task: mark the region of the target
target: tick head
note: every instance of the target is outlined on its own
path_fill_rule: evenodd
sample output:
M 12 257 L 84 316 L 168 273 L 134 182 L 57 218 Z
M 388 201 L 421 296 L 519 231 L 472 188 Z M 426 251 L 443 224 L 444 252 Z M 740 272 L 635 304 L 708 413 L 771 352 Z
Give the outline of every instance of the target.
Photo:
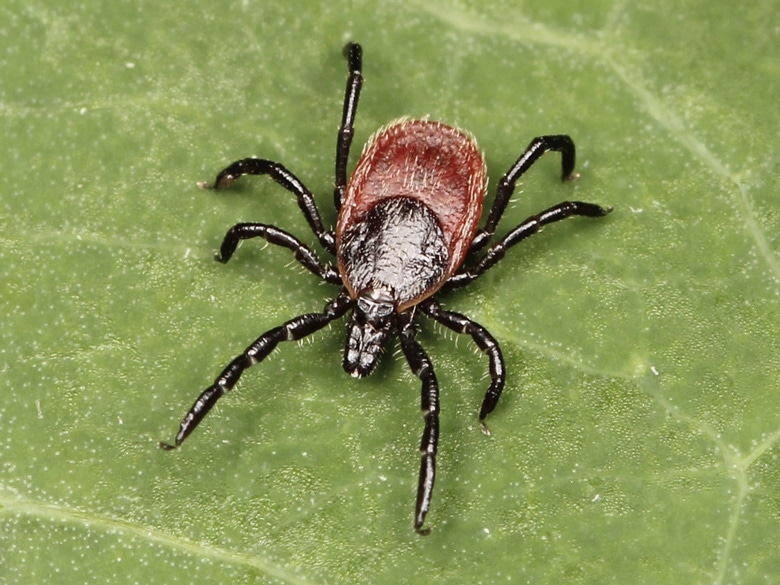
M 355 378 L 368 376 L 373 371 L 391 328 L 395 311 L 394 301 L 388 290 L 370 288 L 359 293 L 355 303 L 355 307 L 349 321 L 343 364 L 344 370 Z

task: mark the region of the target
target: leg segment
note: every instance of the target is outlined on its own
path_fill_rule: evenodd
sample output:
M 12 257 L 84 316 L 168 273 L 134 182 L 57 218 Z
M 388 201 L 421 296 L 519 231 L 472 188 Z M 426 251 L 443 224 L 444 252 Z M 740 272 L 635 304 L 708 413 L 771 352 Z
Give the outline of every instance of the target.
M 294 252 L 296 260 L 310 271 L 324 280 L 332 284 L 342 285 L 342 281 L 337 270 L 328 264 L 323 264 L 313 251 L 290 233 L 270 225 L 255 223 L 242 223 L 234 226 L 228 231 L 224 239 L 219 252 L 215 257 L 218 262 L 227 263 L 232 256 L 241 240 L 259 237 L 263 238 L 270 243 L 284 247 Z
M 247 158 L 233 163 L 218 174 L 212 187 L 200 182 L 200 187 L 217 189 L 226 188 L 243 175 L 268 175 L 276 182 L 297 197 L 298 204 L 311 228 L 324 247 L 330 252 L 335 254 L 335 237 L 332 231 L 326 231 L 312 194 L 300 180 L 280 163 L 263 159 Z
M 213 385 L 203 391 L 183 419 L 173 445 L 161 442 L 160 447 L 167 450 L 176 449 L 189 436 L 220 398 L 234 387 L 245 370 L 267 357 L 279 342 L 298 340 L 321 329 L 334 320 L 344 315 L 353 303 L 343 288 L 337 298 L 327 304 L 322 313 L 313 313 L 300 316 L 263 334 L 240 355 L 233 360 L 216 379 Z
M 347 167 L 350 148 L 354 134 L 354 123 L 361 89 L 363 81 L 362 72 L 362 47 L 356 43 L 349 43 L 344 48 L 343 54 L 347 60 L 350 73 L 347 80 L 342 120 L 338 135 L 335 166 L 335 178 L 334 201 L 336 209 L 339 210 L 344 199 L 347 180 Z
M 429 530 L 422 527 L 430 506 L 435 477 L 435 467 L 439 430 L 439 388 L 432 364 L 424 350 L 415 339 L 416 331 L 412 319 L 412 310 L 399 315 L 398 328 L 402 350 L 412 371 L 422 381 L 421 406 L 425 420 L 425 426 L 421 442 L 421 464 L 416 502 L 414 528 L 419 534 L 427 534 Z
M 493 411 L 499 400 L 506 381 L 506 376 L 504 360 L 498 343 L 486 329 L 462 314 L 445 310 L 434 300 L 430 298 L 419 304 L 420 309 L 427 315 L 446 327 L 460 334 L 469 334 L 480 350 L 488 356 L 491 383 L 484 397 L 480 411 L 479 418 L 483 432 L 489 435 L 489 431 L 483 420 Z
M 571 138 L 566 135 L 549 135 L 534 138 L 524 152 L 500 180 L 497 187 L 495 199 L 484 228 L 478 232 L 472 243 L 470 251 L 474 251 L 483 247 L 493 235 L 513 193 L 518 179 L 545 153 L 552 150 L 562 152 L 562 180 L 570 180 L 576 178 L 572 173 L 575 166 L 575 146 Z
M 509 248 L 528 237 L 540 231 L 543 226 L 576 215 L 591 217 L 602 217 L 611 212 L 612 208 L 605 208 L 595 204 L 574 201 L 576 202 L 563 202 L 527 219 L 508 234 L 501 240 L 492 245 L 480 260 L 469 269 L 457 273 L 450 278 L 445 285 L 449 288 L 456 288 L 470 283 L 502 259 Z

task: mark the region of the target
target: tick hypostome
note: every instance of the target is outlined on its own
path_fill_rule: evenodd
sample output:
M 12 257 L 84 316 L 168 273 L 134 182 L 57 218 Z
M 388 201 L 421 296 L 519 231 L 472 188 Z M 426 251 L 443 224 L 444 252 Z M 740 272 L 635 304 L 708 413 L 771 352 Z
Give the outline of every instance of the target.
M 259 237 L 290 250 L 304 267 L 328 283 L 341 287 L 338 294 L 319 312 L 301 315 L 262 334 L 225 368 L 212 385 L 202 392 L 183 419 L 174 444 L 160 443 L 165 450 L 180 446 L 224 393 L 232 389 L 247 368 L 263 360 L 280 342 L 302 339 L 349 313 L 342 367 L 355 378 L 370 375 L 389 336 L 395 331 L 410 369 L 422 382 L 421 406 L 425 423 L 421 445 L 421 464 L 414 517 L 414 529 L 423 534 L 429 530 L 423 527 L 432 497 L 439 432 L 439 387 L 431 360 L 416 339 L 415 313 L 420 312 L 457 333 L 468 334 L 489 360 L 490 381 L 478 415 L 485 431 L 484 418 L 495 408 L 505 384 L 505 366 L 497 340 L 481 325 L 456 312 L 446 310 L 432 297 L 439 289 L 466 286 L 498 262 L 511 247 L 548 224 L 575 215 L 600 218 L 612 210 L 595 204 L 573 201 L 562 202 L 528 218 L 482 251 L 491 239 L 520 178 L 547 150 L 562 153 L 562 180 L 573 178 L 576 146 L 568 135 L 551 135 L 535 137 L 498 183 L 494 200 L 483 227 L 478 229 L 487 184 L 485 162 L 473 138 L 459 130 L 434 121 L 401 119 L 378 131 L 369 141 L 348 181 L 347 166 L 362 81 L 362 52 L 359 44 L 351 43 L 344 48 L 349 67 L 342 121 L 337 137 L 334 198 L 339 217 L 335 231 L 325 229 L 311 191 L 279 162 L 253 158 L 237 161 L 218 174 L 212 188 L 224 188 L 243 175 L 267 175 L 295 196 L 306 220 L 323 248 L 336 257 L 337 266 L 322 262 L 316 253 L 292 234 L 275 226 L 257 223 L 238 223 L 227 232 L 216 259 L 227 263 L 242 240 Z M 467 255 L 475 257 L 465 267 Z

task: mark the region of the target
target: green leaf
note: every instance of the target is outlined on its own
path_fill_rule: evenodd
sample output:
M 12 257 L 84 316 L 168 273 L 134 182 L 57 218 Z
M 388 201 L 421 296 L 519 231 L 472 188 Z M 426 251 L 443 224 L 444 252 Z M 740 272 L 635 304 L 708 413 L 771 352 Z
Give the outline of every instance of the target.
M 6 387 L 0 413 L 0 579 L 2 583 L 654 583 L 770 584 L 780 578 L 779 365 L 780 219 L 777 3 L 653 2 L 305 2 L 91 2 L 69 6 L 50 0 L 12 2 L 0 8 L 2 128 L 0 192 L 0 371 Z M 352 161 L 371 132 L 399 116 L 429 116 L 472 131 L 486 153 L 492 186 L 535 135 L 568 132 L 578 145 L 578 182 L 560 184 L 558 155 L 546 155 L 524 179 L 499 231 L 502 235 L 528 215 L 569 197 L 615 207 L 605 220 L 567 219 L 512 250 L 502 263 L 468 288 L 440 296 L 446 306 L 474 317 L 500 341 L 507 361 L 508 387 L 484 437 L 475 418 L 486 383 L 486 358 L 422 320 L 420 338 L 437 368 L 443 407 L 438 477 L 427 539 L 411 530 L 420 436 L 419 382 L 391 348 L 372 377 L 355 381 L 341 370 L 342 324 L 314 336 L 312 344 L 286 344 L 227 395 L 180 450 L 169 454 L 156 445 L 172 438 L 183 413 L 227 362 L 264 331 L 298 314 L 319 310 L 336 292 L 296 266 L 285 250 L 247 242 L 226 267 L 211 260 L 228 226 L 245 220 L 276 224 L 316 244 L 292 197 L 267 179 L 245 179 L 223 193 L 195 187 L 235 159 L 254 154 L 283 162 L 315 191 L 325 222 L 332 226 L 333 155 L 346 74 L 341 48 L 349 38 L 363 42 L 365 82 Z

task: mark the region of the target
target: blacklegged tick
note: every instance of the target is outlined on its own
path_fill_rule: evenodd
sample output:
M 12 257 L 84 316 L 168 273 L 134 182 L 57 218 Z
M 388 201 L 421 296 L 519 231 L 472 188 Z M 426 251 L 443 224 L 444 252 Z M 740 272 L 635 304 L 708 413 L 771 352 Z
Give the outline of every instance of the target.
M 311 191 L 279 162 L 253 158 L 237 161 L 218 174 L 212 188 L 225 188 L 243 175 L 267 175 L 295 195 L 306 220 L 324 249 L 336 256 L 337 266 L 322 262 L 314 251 L 293 235 L 275 226 L 257 223 L 238 223 L 227 232 L 216 259 L 227 263 L 242 240 L 258 237 L 293 251 L 297 261 L 324 281 L 340 287 L 338 295 L 319 312 L 301 315 L 261 335 L 225 368 L 212 385 L 202 392 L 183 419 L 173 445 L 161 442 L 163 449 L 178 448 L 224 394 L 233 388 L 247 368 L 262 361 L 280 342 L 302 339 L 350 312 L 342 368 L 354 377 L 368 376 L 375 368 L 378 357 L 392 332 L 399 336 L 402 351 L 412 371 L 422 382 L 421 406 L 425 422 L 421 445 L 422 457 L 413 526 L 422 535 L 430 530 L 422 527 L 431 504 L 439 431 L 439 388 L 431 360 L 416 339 L 415 313 L 419 311 L 457 333 L 468 334 L 488 358 L 491 382 L 480 408 L 479 419 L 485 432 L 484 418 L 494 410 L 505 384 L 505 366 L 499 344 L 485 328 L 460 313 L 445 310 L 432 296 L 440 290 L 466 286 L 498 262 L 510 247 L 539 231 L 542 226 L 573 216 L 602 217 L 612 210 L 595 204 L 573 201 L 563 202 L 525 220 L 464 267 L 464 259 L 484 248 L 491 239 L 513 193 L 517 180 L 548 150 L 562 154 L 562 180 L 574 179 L 575 145 L 568 135 L 537 136 L 501 179 L 483 229 L 478 227 L 487 186 L 485 161 L 471 135 L 435 121 L 400 119 L 379 130 L 369 141 L 348 181 L 347 165 L 362 82 L 362 47 L 352 42 L 343 49 L 349 66 L 342 121 L 337 138 L 334 201 L 339 214 L 335 231 L 325 229 Z

